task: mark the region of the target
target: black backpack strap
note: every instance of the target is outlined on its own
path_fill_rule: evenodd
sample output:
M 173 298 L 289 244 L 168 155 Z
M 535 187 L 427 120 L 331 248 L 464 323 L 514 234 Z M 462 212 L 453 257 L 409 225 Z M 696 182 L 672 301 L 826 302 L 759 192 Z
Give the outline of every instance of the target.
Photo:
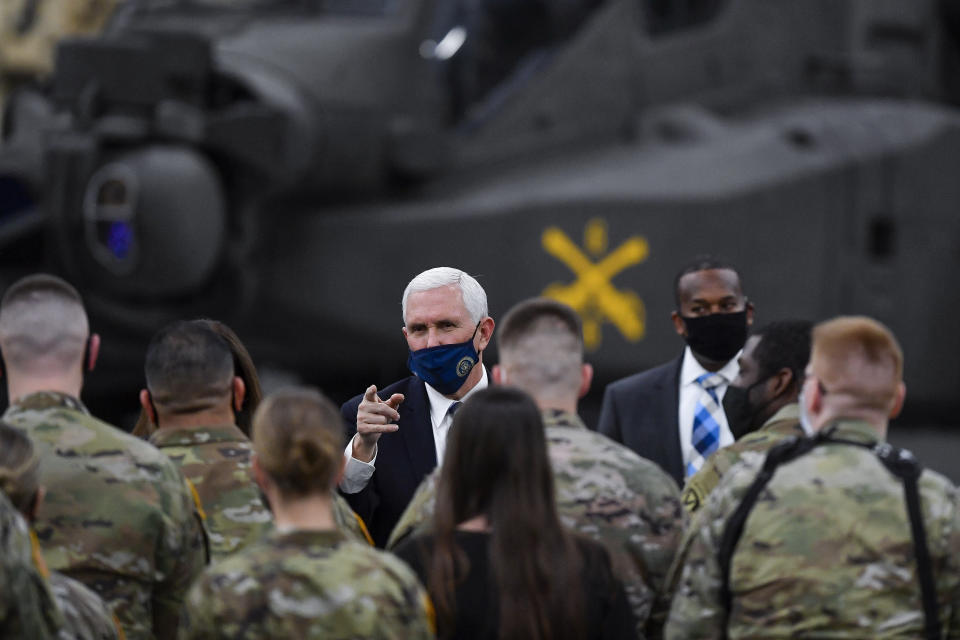
M 794 436 L 784 440 L 770 449 L 759 472 L 751 484 L 737 508 L 725 524 L 718 549 L 718 560 L 721 576 L 721 590 L 720 597 L 726 611 L 730 612 L 732 597 L 729 586 L 730 582 L 730 567 L 734 551 L 742 534 L 745 522 L 762 492 L 772 478 L 777 468 L 783 463 L 797 458 L 816 446 L 817 440 L 810 438 L 799 438 Z
M 937 593 L 927 541 L 918 484 L 923 468 L 910 451 L 894 447 L 886 443 L 880 443 L 874 449 L 877 456 L 893 474 L 899 477 L 903 482 L 905 498 L 910 521 L 925 620 L 925 639 L 930 640 L 941 640 L 941 631 Z
M 791 437 L 770 449 L 760 471 L 751 484 L 737 508 L 725 524 L 718 551 L 718 561 L 721 574 L 721 601 L 728 616 L 731 609 L 732 599 L 730 588 L 730 567 L 734 551 L 742 534 L 745 522 L 763 490 L 769 483 L 779 466 L 803 455 L 819 445 L 827 442 L 846 444 L 871 449 L 884 465 L 903 482 L 906 505 L 910 522 L 925 619 L 925 639 L 930 640 L 942 639 L 936 589 L 924 525 L 918 484 L 923 468 L 910 451 L 884 443 L 874 445 L 858 441 L 829 437 L 834 430 L 827 428 L 810 438 Z

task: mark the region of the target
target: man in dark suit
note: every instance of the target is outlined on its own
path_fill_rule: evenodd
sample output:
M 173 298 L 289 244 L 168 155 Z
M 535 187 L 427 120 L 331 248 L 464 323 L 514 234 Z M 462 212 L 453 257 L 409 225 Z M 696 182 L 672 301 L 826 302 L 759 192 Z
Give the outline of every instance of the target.
M 722 407 L 723 394 L 738 372 L 737 357 L 745 342 L 749 325 L 753 319 L 753 306 L 743 294 L 739 276 L 734 266 L 709 257 L 696 259 L 681 270 L 673 281 L 677 308 L 671 315 L 676 332 L 688 343 L 683 353 L 675 360 L 610 384 L 605 391 L 598 430 L 609 437 L 628 446 L 640 455 L 657 463 L 682 487 L 685 478 L 696 472 L 711 453 L 733 441 Z
M 345 452 L 347 463 L 340 489 L 356 512 L 363 518 L 376 544 L 382 546 L 422 479 L 442 461 L 447 435 L 454 413 L 464 399 L 473 392 L 487 386 L 488 376 L 482 362 L 482 353 L 492 338 L 495 322 L 488 314 L 486 294 L 475 278 L 458 269 L 439 267 L 421 273 L 408 284 L 402 299 L 404 323 L 403 332 L 410 350 L 408 365 L 414 374 L 383 389 L 379 396 L 376 385 L 344 404 L 341 411 L 353 434 Z

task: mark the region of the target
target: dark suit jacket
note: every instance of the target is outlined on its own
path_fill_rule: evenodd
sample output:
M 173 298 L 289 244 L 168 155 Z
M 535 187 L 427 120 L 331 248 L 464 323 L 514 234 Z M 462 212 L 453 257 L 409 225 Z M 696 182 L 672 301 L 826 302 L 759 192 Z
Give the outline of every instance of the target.
M 677 359 L 652 369 L 647 370 L 612 383 L 605 390 L 601 411 L 598 430 L 603 434 L 625 445 L 640 455 L 658 464 L 682 487 L 684 482 L 684 467 L 679 438 L 679 380 L 683 354 Z
M 399 431 L 382 435 L 378 441 L 378 449 L 374 473 L 364 490 L 356 494 L 343 494 L 350 505 L 362 518 L 377 546 L 384 547 L 391 531 L 422 480 L 437 466 L 436 449 L 430 417 L 429 401 L 424 383 L 414 375 L 378 390 L 379 397 L 383 400 L 398 392 L 406 397 L 398 408 L 400 416 L 398 421 Z M 341 412 L 347 424 L 347 433 L 351 438 L 356 432 L 356 413 L 362 398 L 362 393 L 342 405 Z

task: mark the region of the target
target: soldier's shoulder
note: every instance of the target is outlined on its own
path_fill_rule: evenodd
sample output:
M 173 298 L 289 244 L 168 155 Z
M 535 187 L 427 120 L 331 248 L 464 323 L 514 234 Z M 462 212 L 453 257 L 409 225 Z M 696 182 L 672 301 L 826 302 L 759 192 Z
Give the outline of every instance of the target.
M 640 456 L 629 448 L 597 432 L 581 429 L 573 429 L 561 427 L 550 427 L 547 431 L 549 449 L 552 463 L 559 468 L 568 467 L 575 468 L 600 466 L 612 473 L 618 473 L 638 486 L 655 487 L 659 490 L 668 489 L 678 494 L 679 490 L 671 477 L 656 463 Z

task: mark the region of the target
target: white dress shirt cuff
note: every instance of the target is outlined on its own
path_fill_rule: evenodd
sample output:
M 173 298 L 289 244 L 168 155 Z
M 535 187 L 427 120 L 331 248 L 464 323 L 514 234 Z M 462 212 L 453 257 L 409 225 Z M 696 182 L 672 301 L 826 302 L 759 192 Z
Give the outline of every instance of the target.
M 346 446 L 344 453 L 346 460 L 343 477 L 339 485 L 340 489 L 345 493 L 350 494 L 358 493 L 366 487 L 375 470 L 375 464 L 378 451 L 375 445 L 374 455 L 370 462 L 365 462 L 352 457 L 353 437 Z

